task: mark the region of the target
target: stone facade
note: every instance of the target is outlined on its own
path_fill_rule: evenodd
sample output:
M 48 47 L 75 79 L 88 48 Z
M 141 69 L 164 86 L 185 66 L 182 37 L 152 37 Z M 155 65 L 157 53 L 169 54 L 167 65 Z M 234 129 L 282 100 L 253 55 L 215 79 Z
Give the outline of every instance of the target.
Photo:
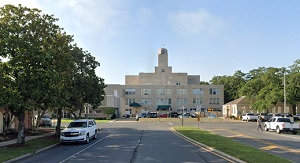
M 119 108 L 118 116 L 129 114 L 133 116 L 138 113 L 143 112 L 155 111 L 161 114 L 165 114 L 168 112 L 180 112 L 183 108 L 187 111 L 195 110 L 199 109 L 202 113 L 212 109 L 221 113 L 224 102 L 224 85 L 200 85 L 200 75 L 189 75 L 186 73 L 172 73 L 172 67 L 168 65 L 168 52 L 166 48 L 160 48 L 158 52 L 158 66 L 155 66 L 155 71 L 152 73 L 139 73 L 139 75 L 125 75 L 125 85 L 113 84 L 107 84 L 106 90 L 106 96 L 102 106 L 114 107 Z M 129 107 L 132 102 L 140 103 L 141 107 Z M 169 106 L 166 110 L 165 106 Z

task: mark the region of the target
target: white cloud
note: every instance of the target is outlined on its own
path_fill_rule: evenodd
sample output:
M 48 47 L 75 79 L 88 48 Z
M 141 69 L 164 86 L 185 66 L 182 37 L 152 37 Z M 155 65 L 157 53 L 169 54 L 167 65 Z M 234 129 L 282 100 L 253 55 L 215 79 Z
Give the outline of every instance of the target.
M 117 1 L 120 3 L 114 3 L 114 1 L 100 1 L 94 0 L 90 1 L 82 0 L 67 0 L 62 1 L 58 1 L 61 3 L 55 4 L 57 12 L 61 14 L 59 16 L 62 21 L 67 22 L 68 26 L 73 30 L 80 33 L 87 34 L 97 33 L 100 35 L 109 37 L 116 34 L 118 29 L 121 25 L 120 24 L 127 19 L 127 11 L 122 9 L 122 1 Z M 51 1 L 48 2 L 51 3 Z
M 128 19 L 128 12 L 124 9 L 125 5 L 123 0 L 116 1 L 104 0 L 106 1 L 92 0 L 45 0 L 41 1 L 35 0 L 0 0 L 0 6 L 4 6 L 6 4 L 11 4 L 16 5 L 20 4 L 27 7 L 40 9 L 44 13 L 52 15 L 53 14 L 55 18 L 59 18 L 58 24 L 62 27 L 66 29 L 67 33 L 72 35 L 76 33 L 76 35 L 90 35 L 95 34 L 100 35 L 103 39 L 108 38 L 117 34 L 119 29 L 122 27 L 122 23 Z
M 218 32 L 222 26 L 223 25 L 223 21 L 210 13 L 203 9 L 198 9 L 197 11 L 193 12 L 179 12 L 175 13 L 173 12 L 168 14 L 168 19 L 174 31 L 179 33 L 182 34 L 190 34 L 190 35 L 206 33 L 214 34 Z
M 40 9 L 41 6 L 40 5 L 38 1 L 39 0 L 1 0 L 0 3 L 0 7 L 5 6 L 3 5 L 9 4 L 17 6 L 19 4 L 21 4 L 23 7 L 36 8 Z

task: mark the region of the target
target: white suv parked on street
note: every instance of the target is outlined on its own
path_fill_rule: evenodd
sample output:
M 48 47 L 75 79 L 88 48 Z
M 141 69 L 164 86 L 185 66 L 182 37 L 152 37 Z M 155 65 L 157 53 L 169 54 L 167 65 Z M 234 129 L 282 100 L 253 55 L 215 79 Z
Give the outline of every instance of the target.
M 60 139 L 61 143 L 74 142 L 80 142 L 89 143 L 89 139 L 92 138 L 96 139 L 97 137 L 97 133 L 98 129 L 96 123 L 94 119 L 80 119 L 72 121 L 63 131 L 61 131 Z

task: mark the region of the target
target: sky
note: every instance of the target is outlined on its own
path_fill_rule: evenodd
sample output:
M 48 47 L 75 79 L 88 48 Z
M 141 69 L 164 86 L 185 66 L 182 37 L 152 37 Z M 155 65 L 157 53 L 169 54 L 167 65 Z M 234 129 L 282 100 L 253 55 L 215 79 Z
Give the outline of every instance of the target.
M 200 80 L 208 82 L 215 76 L 232 75 L 239 70 L 245 73 L 260 67 L 290 67 L 300 56 L 300 1 L 296 0 L 283 1 L 279 0 L 173 0 L 0 0 L 0 6 L 11 4 L 16 5 L 20 4 L 27 7 L 40 9 L 45 14 L 49 14 L 60 20 L 56 23 L 65 30 L 67 34 L 74 36 L 74 41 L 78 46 L 91 53 L 100 64 L 96 71 L 97 75 L 102 78 L 106 84 L 125 84 L 125 75 L 137 75 L 141 72 L 150 73 L 154 72 L 154 68 L 158 63 L 158 49 L 162 47 L 168 49 L 169 65 L 175 73 L 187 73 L 191 75 L 200 75 Z

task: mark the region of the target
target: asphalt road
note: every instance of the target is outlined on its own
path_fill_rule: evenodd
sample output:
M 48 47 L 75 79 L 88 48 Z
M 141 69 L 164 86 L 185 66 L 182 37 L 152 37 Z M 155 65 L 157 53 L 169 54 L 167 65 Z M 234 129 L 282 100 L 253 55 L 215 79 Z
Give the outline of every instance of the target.
M 291 133 L 284 133 L 278 134 L 275 132 L 263 131 L 259 130 L 259 133 L 256 129 L 256 122 L 249 122 L 235 121 L 237 122 L 213 123 L 199 123 L 199 127 L 205 130 L 218 134 L 222 136 L 231 138 L 235 140 L 248 145 L 282 157 L 292 161 L 293 162 L 300 162 L 300 134 L 294 135 Z M 186 123 L 183 125 L 198 126 L 198 123 Z M 181 125 L 180 123 L 176 123 L 173 125 Z
M 117 121 L 119 122 L 103 123 L 98 124 L 102 129 L 98 134 L 98 139 L 90 141 L 90 144 L 76 144 L 58 145 L 52 148 L 29 157 L 18 161 L 23 163 L 56 162 L 99 162 L 122 163 L 159 162 L 165 163 L 169 162 L 171 163 L 192 162 L 218 162 L 222 163 L 229 162 L 235 162 L 217 154 L 195 145 L 181 138 L 168 129 L 173 124 L 165 122 L 147 122 L 125 121 Z

